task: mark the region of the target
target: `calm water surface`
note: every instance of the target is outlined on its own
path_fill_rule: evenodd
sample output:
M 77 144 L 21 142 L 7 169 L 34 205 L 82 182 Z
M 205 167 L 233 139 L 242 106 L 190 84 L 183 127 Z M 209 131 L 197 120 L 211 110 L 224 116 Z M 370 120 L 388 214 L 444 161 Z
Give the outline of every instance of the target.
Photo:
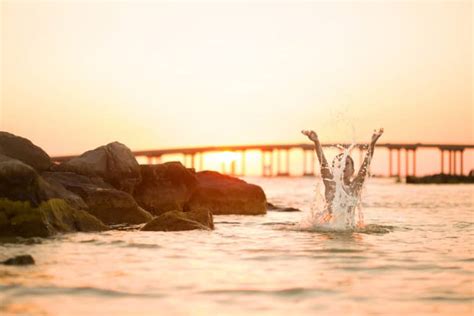
M 166 233 L 118 231 L 102 233 L 78 233 L 14 244 L 0 244 L 0 260 L 26 253 L 33 255 L 37 264 L 29 267 L 14 267 L 0 266 L 0 315 L 217 315 L 399 315 L 403 313 L 417 315 L 474 315 L 474 185 L 415 185 L 397 184 L 387 180 L 370 179 L 363 200 L 366 224 L 389 226 L 388 233 L 328 233 L 299 231 L 294 228 L 310 211 L 315 180 L 310 178 L 288 178 L 270 179 L 252 178 L 248 181 L 264 186 L 269 201 L 302 209 L 301 213 L 270 212 L 264 216 L 215 216 L 216 230 Z

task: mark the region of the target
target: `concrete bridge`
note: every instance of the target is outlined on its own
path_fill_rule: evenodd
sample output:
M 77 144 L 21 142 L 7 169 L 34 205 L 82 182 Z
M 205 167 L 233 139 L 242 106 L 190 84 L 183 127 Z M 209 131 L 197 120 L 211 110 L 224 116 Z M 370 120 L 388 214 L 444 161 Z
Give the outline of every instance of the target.
M 256 150 L 261 152 L 261 168 L 263 176 L 289 176 L 290 164 L 290 158 L 289 151 L 295 149 L 301 150 L 303 155 L 303 175 L 315 175 L 316 157 L 313 144 L 305 143 L 302 144 L 245 145 L 180 148 L 134 151 L 133 153 L 137 158 L 144 157 L 148 159 L 148 163 L 151 164 L 161 161 L 162 156 L 169 155 L 182 155 L 184 159 L 184 164 L 188 167 L 195 168 L 199 170 L 203 170 L 203 157 L 204 153 L 221 152 L 241 153 L 240 167 L 238 173 L 234 162 L 229 173 L 235 175 L 246 175 L 246 152 L 252 150 Z M 388 170 L 387 175 L 390 177 L 402 177 L 401 162 L 401 156 L 402 150 L 405 154 L 405 175 L 412 175 L 416 176 L 416 168 L 417 162 L 416 157 L 417 149 L 424 148 L 438 149 L 441 156 L 440 173 L 453 174 L 464 174 L 464 153 L 466 149 L 474 149 L 474 144 L 470 144 L 454 145 L 450 144 L 396 143 L 382 143 L 375 146 L 388 149 Z M 367 148 L 367 144 L 357 144 L 354 149 L 359 152 L 359 161 L 362 161 L 364 152 Z M 324 143 L 323 147 L 347 147 L 351 144 Z M 53 161 L 60 162 L 65 161 L 76 156 L 62 156 L 58 157 L 53 157 Z M 276 174 L 275 172 L 273 155 L 276 155 L 277 160 L 276 165 Z M 445 159 L 448 163 L 448 168 L 444 169 L 446 164 Z M 311 162 L 308 167 L 308 158 Z M 199 165 L 195 164 L 199 159 Z M 394 163 L 397 168 L 394 170 Z

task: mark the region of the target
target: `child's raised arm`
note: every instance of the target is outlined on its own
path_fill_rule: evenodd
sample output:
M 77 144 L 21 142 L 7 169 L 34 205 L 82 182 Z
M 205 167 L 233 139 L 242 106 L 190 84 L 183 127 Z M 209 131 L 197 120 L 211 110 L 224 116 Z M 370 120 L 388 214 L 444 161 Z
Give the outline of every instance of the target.
M 306 130 L 302 130 L 301 133 L 307 136 L 310 140 L 314 142 L 316 154 L 320 163 L 321 169 L 321 174 L 324 180 L 325 179 L 332 179 L 332 175 L 326 158 L 325 156 L 321 145 L 317 134 L 313 131 Z
M 380 138 L 384 131 L 382 127 L 378 131 L 374 130 L 374 132 L 372 136 L 372 139 L 365 157 L 363 162 L 358 172 L 358 173 L 353 182 L 354 187 L 361 188 L 365 180 L 370 164 L 372 157 L 373 157 L 375 145 L 378 139 Z

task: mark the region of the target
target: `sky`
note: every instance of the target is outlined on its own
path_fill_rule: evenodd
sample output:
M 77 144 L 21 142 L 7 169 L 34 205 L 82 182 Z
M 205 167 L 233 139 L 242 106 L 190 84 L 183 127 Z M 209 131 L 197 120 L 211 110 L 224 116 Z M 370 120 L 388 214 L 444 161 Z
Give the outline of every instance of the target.
M 28 138 L 52 155 L 75 154 L 117 140 L 135 149 L 270 143 L 305 143 L 300 129 L 316 129 L 322 141 L 368 141 L 374 128 L 385 127 L 382 142 L 472 143 L 474 115 L 473 96 L 473 7 L 471 1 L 287 1 L 233 2 L 95 1 L 53 1 L 3 0 L 1 4 L 1 78 L 0 129 Z

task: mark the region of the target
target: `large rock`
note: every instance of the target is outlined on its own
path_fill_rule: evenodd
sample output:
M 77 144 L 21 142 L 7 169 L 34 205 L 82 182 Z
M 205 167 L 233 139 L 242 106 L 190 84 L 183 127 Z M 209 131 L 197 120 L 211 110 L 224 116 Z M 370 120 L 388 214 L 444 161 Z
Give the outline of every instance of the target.
M 47 237 L 59 233 L 82 231 L 85 232 L 106 230 L 107 228 L 103 223 L 96 218 L 85 211 L 72 208 L 68 203 L 63 200 L 57 199 L 52 199 L 42 202 L 37 207 L 33 207 L 28 201 L 12 201 L 1 197 L 0 202 L 0 236 L 14 237 Z
M 81 175 L 90 176 L 97 176 L 102 178 L 107 182 L 111 184 L 116 188 L 125 192 L 132 193 L 135 187 L 141 181 L 140 169 L 139 165 L 130 149 L 124 145 L 118 142 L 111 143 L 86 152 L 81 155 L 61 164 L 56 168 L 58 171 L 73 172 Z
M 52 164 L 51 160 L 47 153 L 39 147 L 33 144 L 30 140 L 5 132 L 0 132 L 0 153 L 7 156 L 18 160 L 34 168 L 39 171 L 43 171 L 49 169 Z
M 198 209 L 202 208 L 211 210 L 214 215 L 234 214 L 249 215 L 257 215 L 266 213 L 266 198 L 262 189 L 258 186 L 246 183 L 245 181 L 232 177 L 224 175 L 211 171 L 204 171 L 196 174 L 198 182 L 198 186 L 189 200 L 188 205 L 189 209 Z
M 141 170 L 142 182 L 135 188 L 134 195 L 135 199 L 139 205 L 155 215 L 159 215 L 168 211 L 175 210 L 182 211 L 197 185 L 197 180 L 195 174 L 186 168 L 179 162 L 168 162 L 163 164 L 153 165 L 140 165 Z
M 210 211 L 203 209 L 187 212 L 175 211 L 171 211 L 164 213 L 145 225 L 141 230 L 146 231 L 183 231 L 199 229 L 209 230 L 214 229 L 213 219 Z
M 130 194 L 116 189 L 109 184 L 105 182 L 100 178 L 93 178 L 69 172 L 44 172 L 42 175 L 44 179 L 50 183 L 54 183 L 62 185 L 65 189 L 72 192 L 82 198 L 88 207 L 87 211 L 105 223 L 110 225 L 115 224 L 138 224 L 145 223 L 152 220 L 153 216 L 138 205 Z
M 34 206 L 38 206 L 43 201 L 47 201 L 47 197 L 41 186 L 41 182 L 37 172 L 33 168 L 18 160 L 6 156 L 0 155 L 0 198 L 6 198 L 13 201 L 28 201 Z
M 76 209 L 63 199 L 59 198 L 53 199 L 48 195 L 49 191 L 45 182 L 33 168 L 18 160 L 0 155 L 0 236 L 17 237 L 46 237 L 61 232 L 86 231 L 100 231 L 108 228 L 96 218 L 81 209 Z

